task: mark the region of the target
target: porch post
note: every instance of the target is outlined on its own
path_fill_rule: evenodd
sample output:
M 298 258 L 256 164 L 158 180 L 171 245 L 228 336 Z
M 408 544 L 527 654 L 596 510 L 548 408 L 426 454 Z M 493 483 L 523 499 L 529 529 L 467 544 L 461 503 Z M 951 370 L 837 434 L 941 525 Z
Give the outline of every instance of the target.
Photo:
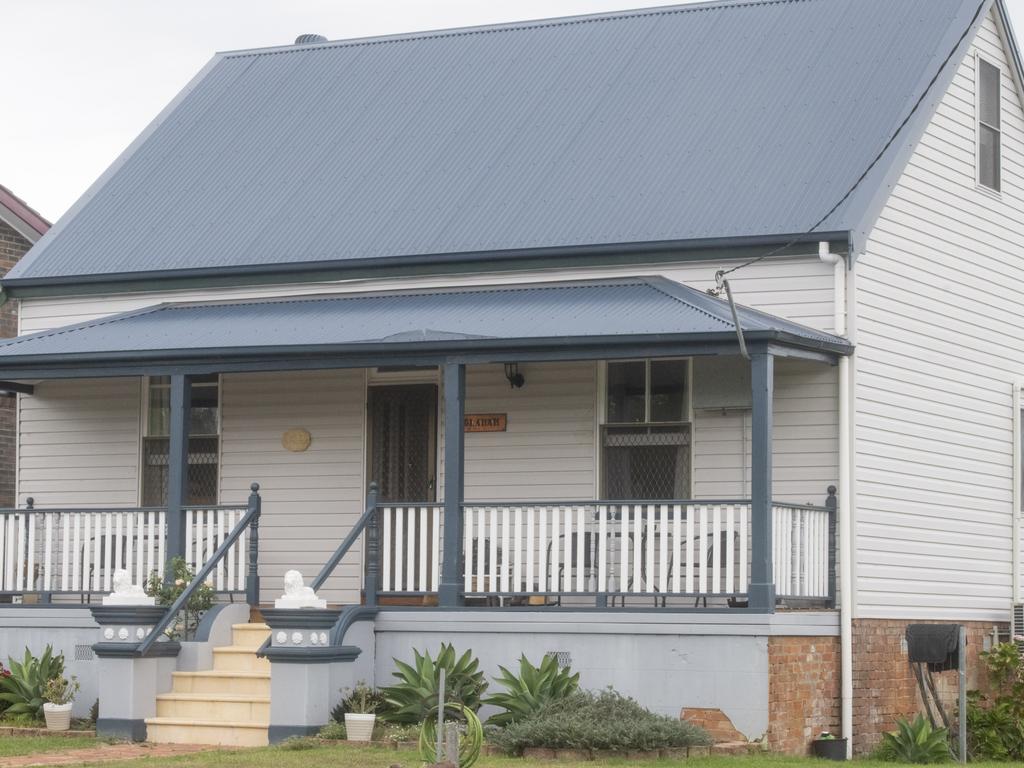
M 169 411 L 170 409 L 167 502 L 167 533 L 165 578 L 172 578 L 170 564 L 173 557 L 183 557 L 185 553 L 185 516 L 183 508 L 188 498 L 188 449 L 191 403 L 191 377 L 175 373 L 171 378 Z
M 752 351 L 751 360 L 752 402 L 751 487 L 751 545 L 752 549 L 751 578 L 748 595 L 750 608 L 773 612 L 775 608 L 775 588 L 773 574 L 772 509 L 772 454 L 774 357 L 766 351 Z
M 444 462 L 444 532 L 443 557 L 438 602 L 441 607 L 451 607 L 461 604 L 462 580 L 462 505 L 464 497 L 464 430 L 463 426 L 465 409 L 465 364 L 448 362 L 443 367 L 444 403 Z

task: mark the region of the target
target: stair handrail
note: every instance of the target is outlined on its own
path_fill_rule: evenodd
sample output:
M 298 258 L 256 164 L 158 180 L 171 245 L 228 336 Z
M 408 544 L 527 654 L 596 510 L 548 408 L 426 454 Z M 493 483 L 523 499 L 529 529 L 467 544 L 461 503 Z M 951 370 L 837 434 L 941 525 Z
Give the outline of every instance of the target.
M 144 656 L 168 627 L 199 586 L 204 583 L 215 567 L 226 555 L 247 528 L 252 528 L 249 543 L 249 566 L 246 589 L 247 599 L 251 606 L 258 605 L 259 586 L 258 565 L 258 529 L 261 510 L 261 500 L 258 483 L 252 483 L 246 513 L 186 587 L 143 641 L 138 645 L 137 652 L 140 656 Z

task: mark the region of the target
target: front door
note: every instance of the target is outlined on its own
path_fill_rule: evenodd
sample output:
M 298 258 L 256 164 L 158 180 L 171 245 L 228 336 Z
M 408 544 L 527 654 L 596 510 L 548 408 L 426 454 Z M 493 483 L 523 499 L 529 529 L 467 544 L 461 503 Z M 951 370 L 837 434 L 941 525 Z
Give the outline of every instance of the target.
M 371 386 L 369 390 L 369 479 L 378 483 L 380 500 L 384 502 L 431 502 L 436 501 L 437 385 L 433 384 Z

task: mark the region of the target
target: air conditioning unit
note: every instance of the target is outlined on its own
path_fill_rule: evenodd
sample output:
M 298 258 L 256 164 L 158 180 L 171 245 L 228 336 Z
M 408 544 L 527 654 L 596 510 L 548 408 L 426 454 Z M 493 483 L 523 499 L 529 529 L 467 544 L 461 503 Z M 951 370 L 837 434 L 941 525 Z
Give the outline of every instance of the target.
M 1024 603 L 1015 603 L 1012 607 L 1010 626 L 1011 641 L 1015 643 L 1022 654 L 1024 654 Z

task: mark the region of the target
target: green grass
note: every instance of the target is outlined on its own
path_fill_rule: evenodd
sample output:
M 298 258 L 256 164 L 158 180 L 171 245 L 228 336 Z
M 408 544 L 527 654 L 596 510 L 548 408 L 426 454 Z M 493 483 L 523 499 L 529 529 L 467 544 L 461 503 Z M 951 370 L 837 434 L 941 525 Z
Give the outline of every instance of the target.
M 94 746 L 98 743 L 95 738 L 89 737 L 35 736 L 5 736 L 0 739 L 0 757 L 5 757 L 81 748 Z
M 155 766 L 181 768 L 387 768 L 395 764 L 407 768 L 418 768 L 422 765 L 417 752 L 401 751 L 372 747 L 354 747 L 343 745 L 322 745 L 310 749 L 292 750 L 275 747 L 232 751 L 211 751 L 170 758 L 151 758 L 94 764 L 110 768 L 151 768 Z M 502 757 L 481 757 L 477 768 L 519 768 L 532 765 L 541 765 L 562 768 L 597 768 L 601 766 L 628 766 L 639 765 L 652 768 L 680 767 L 691 768 L 758 768 L 762 766 L 773 768 L 825 768 L 829 763 L 812 759 L 766 755 L 746 757 L 722 757 L 694 758 L 684 761 L 665 759 L 642 761 L 623 759 L 584 762 L 528 760 Z M 893 768 L 897 764 L 858 760 L 855 768 Z M 972 763 L 973 768 L 1008 768 L 1006 763 Z

